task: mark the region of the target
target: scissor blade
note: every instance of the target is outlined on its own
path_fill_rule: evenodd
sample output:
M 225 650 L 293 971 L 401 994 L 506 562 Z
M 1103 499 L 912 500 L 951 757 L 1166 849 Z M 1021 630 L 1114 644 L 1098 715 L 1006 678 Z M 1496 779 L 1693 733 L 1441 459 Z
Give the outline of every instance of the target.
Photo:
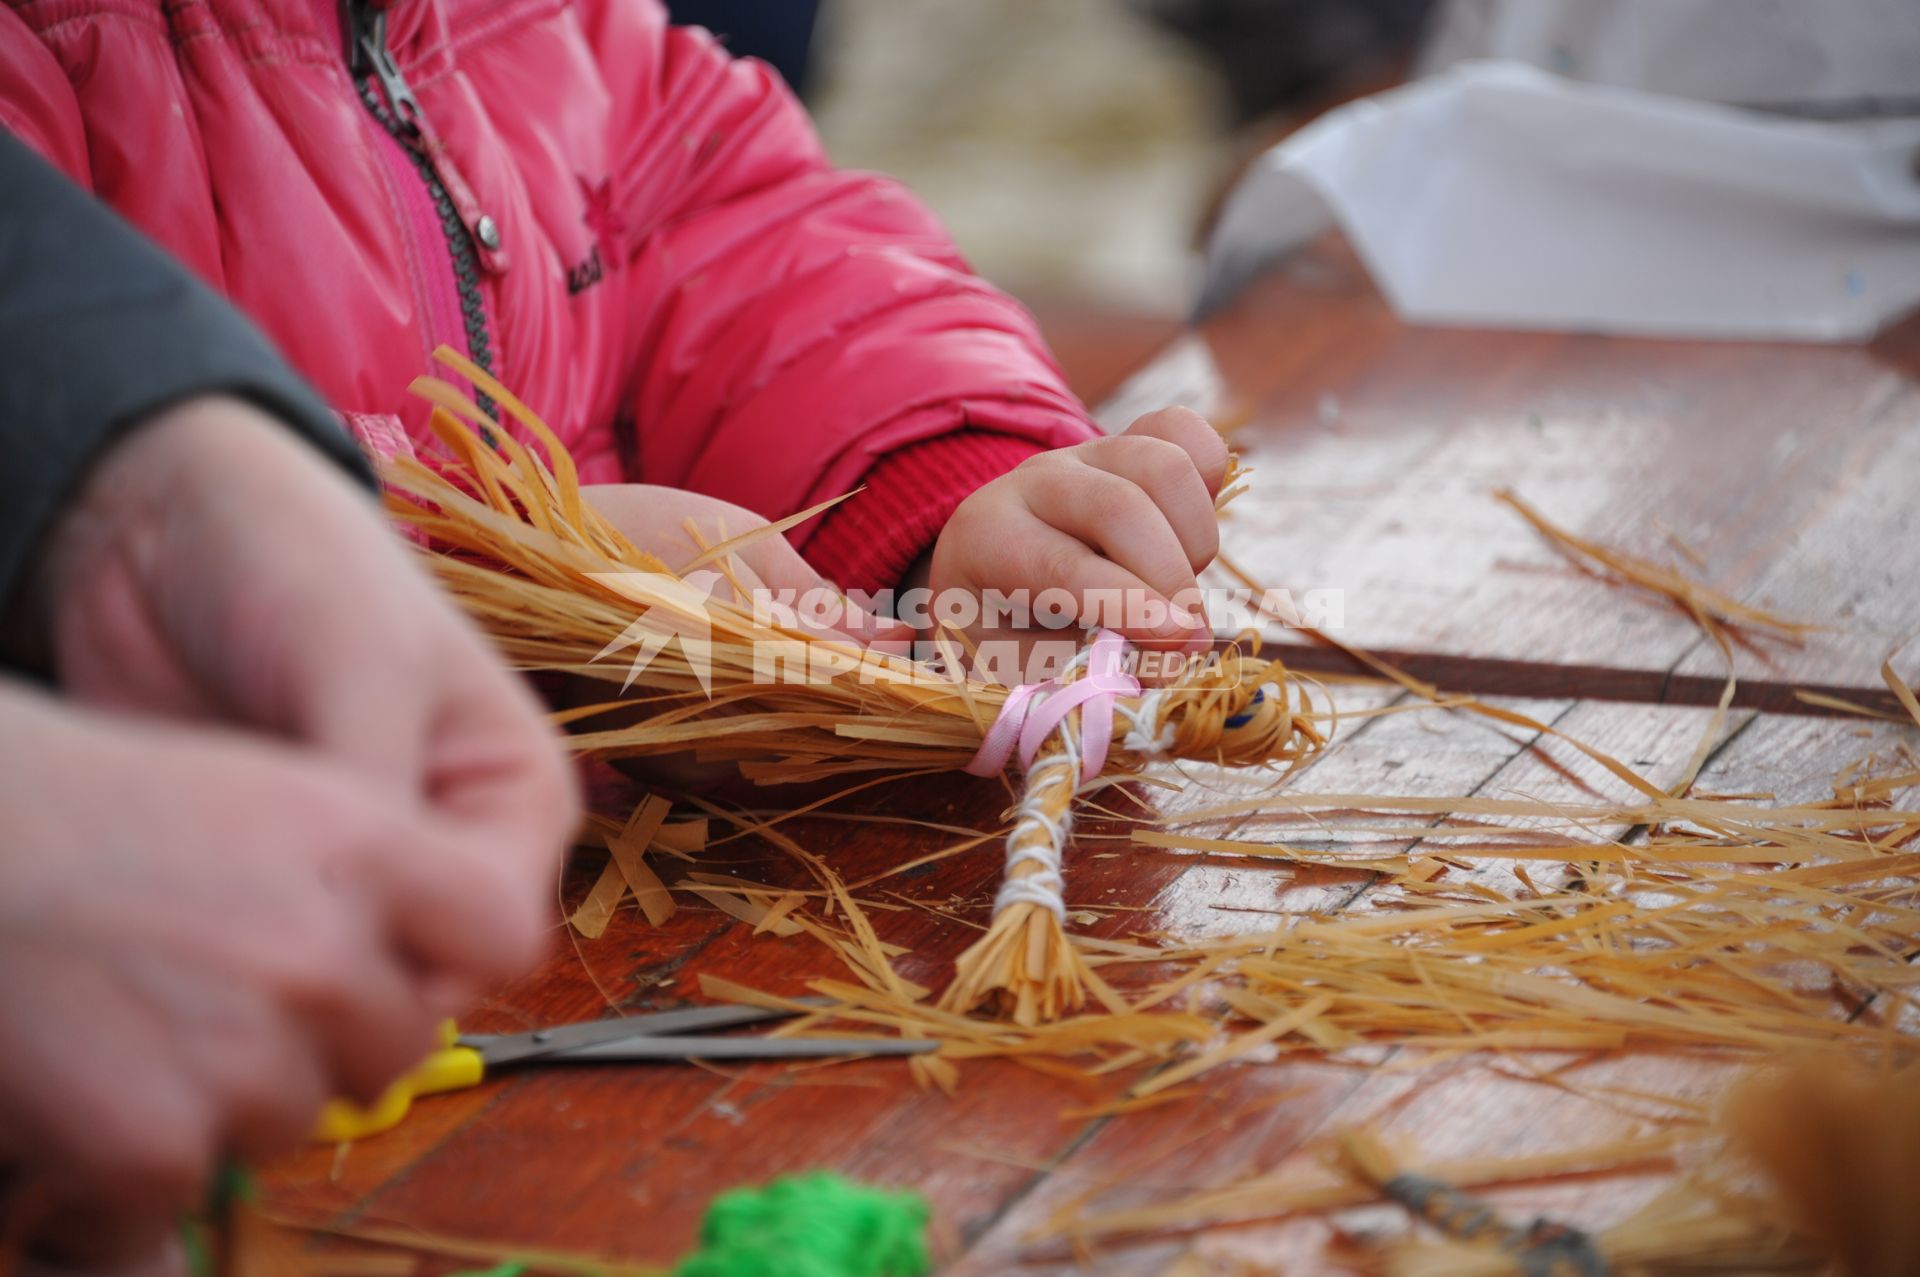
M 651 1037 L 645 1036 L 584 1046 L 543 1057 L 548 1064 L 690 1059 L 731 1060 L 791 1059 L 865 1055 L 897 1056 L 921 1054 L 937 1050 L 941 1043 L 929 1040 L 844 1038 L 685 1036 Z
M 614 1019 L 590 1021 L 510 1035 L 462 1035 L 461 1044 L 478 1050 L 490 1068 L 551 1058 L 598 1044 L 620 1042 L 635 1038 L 680 1034 L 697 1030 L 714 1030 L 789 1018 L 803 1012 L 735 1004 L 682 1009 Z M 825 999 L 800 999 L 809 1005 L 826 1005 Z

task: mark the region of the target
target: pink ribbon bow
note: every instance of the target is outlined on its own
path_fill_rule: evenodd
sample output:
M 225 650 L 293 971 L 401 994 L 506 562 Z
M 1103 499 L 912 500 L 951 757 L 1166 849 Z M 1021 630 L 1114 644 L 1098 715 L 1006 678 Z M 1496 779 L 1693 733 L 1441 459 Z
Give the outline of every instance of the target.
M 1101 774 L 1109 750 L 1115 697 L 1137 695 L 1142 691 L 1136 678 L 1121 668 L 1125 641 L 1118 633 L 1103 629 L 1097 632 L 1088 650 L 1086 674 L 1078 680 L 1064 684 L 1058 679 L 1013 687 L 966 771 L 981 777 L 1000 773 L 1017 742 L 1022 766 L 1030 768 L 1040 746 L 1074 708 L 1081 709 L 1082 783 L 1090 783 Z

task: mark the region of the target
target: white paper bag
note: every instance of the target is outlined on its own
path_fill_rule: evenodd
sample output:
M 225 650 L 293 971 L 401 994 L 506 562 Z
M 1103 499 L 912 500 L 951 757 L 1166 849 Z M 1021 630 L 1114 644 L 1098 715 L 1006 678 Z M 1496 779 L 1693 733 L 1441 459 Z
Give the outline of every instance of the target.
M 1223 303 L 1268 263 L 1337 221 L 1398 313 L 1410 322 L 1601 331 L 1632 334 L 1828 341 L 1860 341 L 1920 302 L 1920 119 L 1818 124 L 1630 90 L 1575 83 L 1515 62 L 1479 62 L 1340 108 L 1263 155 L 1228 200 L 1209 249 L 1202 312 Z

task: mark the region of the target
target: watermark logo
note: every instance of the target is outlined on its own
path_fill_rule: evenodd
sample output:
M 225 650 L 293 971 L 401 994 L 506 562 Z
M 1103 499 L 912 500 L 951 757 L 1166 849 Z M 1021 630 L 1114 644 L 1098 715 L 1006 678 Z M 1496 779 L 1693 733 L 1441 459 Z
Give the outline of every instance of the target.
M 863 682 L 949 682 L 977 676 L 1008 685 L 1044 682 L 1059 677 L 1083 651 L 1083 634 L 1101 628 L 1158 636 L 1164 642 L 1127 649 L 1125 671 L 1150 684 L 1218 668 L 1221 655 L 1210 647 L 1179 642 L 1197 632 L 1226 637 L 1281 628 L 1339 629 L 1344 622 L 1345 593 L 1339 589 L 1287 590 L 1216 589 L 1186 591 L 1170 600 L 1146 591 L 931 591 L 923 589 L 849 596 L 824 587 L 806 591 L 762 589 L 736 604 L 766 633 L 751 644 L 749 679 L 762 684 L 820 684 L 851 676 Z M 712 697 L 713 611 L 724 577 L 703 570 L 682 577 L 650 572 L 594 573 L 591 578 L 644 609 L 592 658 L 595 663 L 630 653 L 623 693 L 666 652 L 675 647 L 704 693 Z M 923 637 L 876 643 L 865 652 L 849 641 L 817 637 L 867 628 L 874 617 L 897 617 Z M 929 633 L 982 632 L 993 635 L 971 645 L 927 639 Z
M 1140 589 L 1095 589 L 1077 592 L 1055 587 L 1041 590 L 932 590 L 925 588 L 844 595 L 827 588 L 755 591 L 748 603 L 757 622 L 767 626 L 829 630 L 846 627 L 855 609 L 869 616 L 897 617 L 915 630 L 1069 632 L 1110 629 L 1126 633 L 1171 637 L 1203 627 L 1214 633 L 1230 635 L 1279 627 L 1332 631 L 1344 627 L 1345 591 L 1338 589 L 1253 589 L 1246 587 L 1184 590 L 1170 598 Z
M 683 577 L 651 572 L 589 573 L 590 578 L 627 598 L 651 604 L 592 658 L 592 664 L 634 648 L 622 689 L 623 695 L 662 652 L 677 644 L 704 695 L 712 696 L 712 632 L 710 606 L 715 588 L 725 579 L 715 571 L 696 571 Z

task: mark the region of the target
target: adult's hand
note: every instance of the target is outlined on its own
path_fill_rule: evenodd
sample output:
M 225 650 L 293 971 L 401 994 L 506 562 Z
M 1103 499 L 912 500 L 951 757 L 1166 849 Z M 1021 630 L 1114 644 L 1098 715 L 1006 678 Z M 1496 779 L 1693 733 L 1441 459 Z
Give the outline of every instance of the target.
M 544 935 L 552 872 L 578 814 L 573 776 L 535 701 L 421 571 L 363 494 L 276 421 L 233 399 L 189 401 L 138 427 L 96 467 L 50 537 L 36 573 L 35 603 L 68 707 L 6 692 L 9 767 L 1 780 L 0 917 L 0 1131 L 21 1133 L 13 1155 L 44 1239 L 84 1262 L 134 1258 L 220 1155 L 263 1151 L 296 1136 L 329 1092 L 370 1097 L 429 1046 L 434 1020 L 533 960 Z
M 86 711 L 14 685 L 0 684 L 0 737 L 9 743 L 0 784 L 0 1010 L 0 1157 L 7 1169 L 8 1234 L 45 1259 L 81 1267 L 139 1261 L 163 1249 L 176 1213 L 197 1204 L 207 1175 L 222 1157 L 265 1155 L 302 1137 L 322 1100 L 336 1093 L 368 1100 L 430 1048 L 436 1011 L 418 979 L 418 955 L 433 952 L 477 975 L 505 973 L 533 955 L 543 931 L 519 874 L 470 847 L 463 826 L 313 750 L 224 729 L 176 726 Z M 445 944 L 452 928 L 470 928 L 461 955 Z
M 53 534 L 38 579 L 53 660 L 63 692 L 85 704 L 184 722 L 216 724 L 311 748 L 330 762 L 463 829 L 474 858 L 517 888 L 518 904 L 499 924 L 517 935 L 541 917 L 559 852 L 578 815 L 573 776 L 533 697 L 430 581 L 362 492 L 281 425 L 237 399 L 207 398 L 188 402 L 141 426 L 101 461 Z M 458 1002 L 498 965 L 473 952 L 472 937 L 449 934 L 415 955 L 448 1004 Z

